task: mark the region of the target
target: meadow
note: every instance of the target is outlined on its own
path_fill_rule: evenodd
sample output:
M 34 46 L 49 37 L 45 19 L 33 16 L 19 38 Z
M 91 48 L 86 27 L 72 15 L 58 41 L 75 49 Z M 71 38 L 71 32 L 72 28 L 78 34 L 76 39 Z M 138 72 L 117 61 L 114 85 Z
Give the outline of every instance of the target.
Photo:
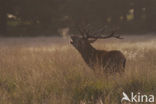
M 110 39 L 106 40 L 99 40 L 92 45 L 97 49 L 106 50 L 120 50 L 126 56 L 127 60 L 126 66 L 125 73 L 122 75 L 117 74 L 106 77 L 104 73 L 96 73 L 87 66 L 76 49 L 69 44 L 69 38 L 50 37 L 18 38 L 0 38 L 0 104 L 121 104 L 122 92 L 124 92 L 129 95 L 131 92 L 144 94 L 151 95 L 156 95 L 156 37 L 151 35 L 141 36 L 137 36 L 125 36 L 123 40 Z M 156 104 L 156 103 L 150 103 L 152 104 Z

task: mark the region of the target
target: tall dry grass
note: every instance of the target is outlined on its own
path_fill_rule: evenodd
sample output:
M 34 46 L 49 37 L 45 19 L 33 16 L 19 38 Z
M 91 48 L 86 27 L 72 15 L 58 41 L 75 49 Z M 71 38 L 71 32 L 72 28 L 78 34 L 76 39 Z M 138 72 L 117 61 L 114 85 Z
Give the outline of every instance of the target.
M 19 39 L 11 39 L 0 39 L 0 104 L 81 104 L 102 104 L 102 102 L 105 104 L 119 104 L 122 97 L 122 92 L 124 91 L 128 94 L 131 92 L 140 92 L 144 94 L 152 94 L 156 95 L 156 51 L 155 40 L 141 41 L 136 41 L 126 40 L 122 41 L 116 40 L 117 41 L 109 40 L 105 41 L 100 40 L 93 45 L 98 49 L 103 49 L 112 50 L 117 49 L 122 51 L 125 55 L 127 59 L 126 72 L 122 75 L 111 75 L 108 77 L 101 73 L 95 73 L 85 64 L 80 55 L 68 42 L 68 41 L 60 39 L 44 38 L 27 39 L 23 38 Z

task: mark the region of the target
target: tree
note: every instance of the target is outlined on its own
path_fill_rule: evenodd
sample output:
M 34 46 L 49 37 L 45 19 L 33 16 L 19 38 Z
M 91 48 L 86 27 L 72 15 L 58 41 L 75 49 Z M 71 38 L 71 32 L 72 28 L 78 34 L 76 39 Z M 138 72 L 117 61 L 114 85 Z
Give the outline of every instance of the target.
M 3 0 L 4 1 L 0 1 L 0 34 L 5 34 L 7 30 L 7 1 Z
M 19 1 L 17 0 L 10 0 L 12 1 L 8 0 L 0 0 L 0 34 L 6 34 L 7 32 L 7 24 L 8 18 L 7 14 L 9 13 L 13 13 L 11 14 L 15 13 L 16 3 L 17 2 Z

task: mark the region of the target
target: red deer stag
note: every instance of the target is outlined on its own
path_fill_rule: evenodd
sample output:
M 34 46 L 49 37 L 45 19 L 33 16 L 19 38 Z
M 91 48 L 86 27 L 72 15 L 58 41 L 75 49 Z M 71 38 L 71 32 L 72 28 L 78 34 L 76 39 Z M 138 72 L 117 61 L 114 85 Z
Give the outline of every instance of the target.
M 114 73 L 118 72 L 120 73 L 124 72 L 126 62 L 126 58 L 125 57 L 120 51 L 116 50 L 109 51 L 103 50 L 97 50 L 90 44 L 94 42 L 98 39 L 103 39 L 112 38 L 123 39 L 119 36 L 121 35 L 114 35 L 114 33 L 111 34 L 107 36 L 101 35 L 94 35 L 96 34 L 89 35 L 89 32 L 84 31 L 80 30 L 81 35 L 77 36 L 71 36 L 71 40 L 70 43 L 77 49 L 88 66 L 94 70 L 95 71 L 98 65 L 99 66 L 103 69 L 103 72 L 108 73 Z

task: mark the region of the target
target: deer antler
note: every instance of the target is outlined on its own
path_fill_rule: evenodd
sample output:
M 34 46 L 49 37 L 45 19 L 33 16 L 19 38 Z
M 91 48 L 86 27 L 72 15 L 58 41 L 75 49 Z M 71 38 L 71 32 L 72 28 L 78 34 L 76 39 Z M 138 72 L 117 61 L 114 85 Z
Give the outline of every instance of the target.
M 124 39 L 119 36 L 121 35 L 113 35 L 117 32 L 112 32 L 111 34 L 106 36 L 102 35 L 92 35 L 91 37 L 91 35 L 86 38 L 90 38 L 99 39 L 104 39 L 111 38 Z
M 109 35 L 104 35 L 105 33 L 104 34 L 105 31 L 104 26 L 99 26 L 101 27 L 97 26 L 96 29 L 92 28 L 90 24 L 84 25 L 85 24 L 81 25 L 76 25 L 78 31 L 82 37 L 83 38 L 87 39 L 90 43 L 92 43 L 98 39 L 104 39 L 111 38 L 124 39 L 119 36 L 121 35 L 115 35 L 116 32 L 115 31 L 113 32 Z
M 110 33 L 112 34 L 106 36 L 102 35 L 91 35 L 93 36 L 89 35 L 87 37 L 88 41 L 91 43 L 95 42 L 97 39 L 104 39 L 111 38 L 124 39 L 119 36 L 121 35 L 115 35 L 114 36 L 115 32 Z

